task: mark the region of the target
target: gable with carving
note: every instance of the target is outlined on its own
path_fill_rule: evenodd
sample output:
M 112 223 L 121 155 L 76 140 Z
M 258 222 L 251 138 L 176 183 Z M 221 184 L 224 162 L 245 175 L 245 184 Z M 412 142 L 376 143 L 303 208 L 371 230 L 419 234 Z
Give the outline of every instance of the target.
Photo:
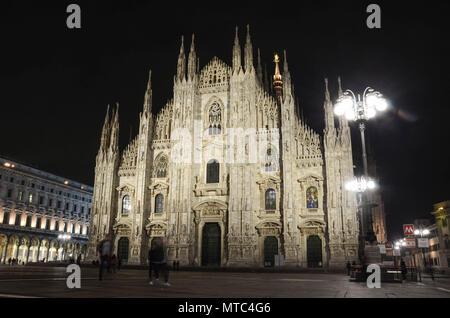
M 156 117 L 156 124 L 154 129 L 155 137 L 154 135 L 154 140 L 166 140 L 170 139 L 170 134 L 172 117 L 173 107 L 173 100 L 170 100 L 161 110 Z
M 121 162 L 119 168 L 119 176 L 130 176 L 135 175 L 136 166 L 137 162 L 137 138 L 135 138 L 127 147 L 123 152 Z
M 199 85 L 199 89 L 203 91 L 224 91 L 228 89 L 231 70 L 231 68 L 222 61 L 215 56 L 202 70 L 200 76 Z
M 323 158 L 322 154 L 320 138 L 318 134 L 305 124 L 301 120 L 298 125 L 295 138 L 296 144 L 297 160 L 300 166 L 319 166 L 323 165 Z
M 267 128 L 269 129 L 278 128 L 279 114 L 279 108 L 277 103 L 273 96 L 268 93 L 261 88 L 257 88 L 256 97 L 257 119 L 257 128 Z

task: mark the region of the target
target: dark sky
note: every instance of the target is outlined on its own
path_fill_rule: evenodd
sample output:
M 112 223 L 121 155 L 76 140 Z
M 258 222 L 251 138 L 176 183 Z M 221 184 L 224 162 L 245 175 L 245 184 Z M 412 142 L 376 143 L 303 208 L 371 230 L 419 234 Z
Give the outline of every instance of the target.
M 172 87 L 181 35 L 185 36 L 187 50 L 192 32 L 196 34 L 196 46 L 202 67 L 215 55 L 230 64 L 235 24 L 240 27 L 241 46 L 244 44 L 245 25 L 250 24 L 254 50 L 259 47 L 271 74 L 273 53 L 286 49 L 296 91 L 308 123 L 321 134 L 323 127 L 323 77 L 329 77 L 333 100 L 337 90 L 337 76 L 341 75 L 344 87 L 360 93 L 368 85 L 382 92 L 391 101 L 392 109 L 368 125 L 368 136 L 377 165 L 386 206 L 388 227 L 391 234 L 401 231 L 401 224 L 410 222 L 416 217 L 430 214 L 432 204 L 450 198 L 450 182 L 448 144 L 450 134 L 447 126 L 450 106 L 441 96 L 448 91 L 448 73 L 444 71 L 443 59 L 447 55 L 448 31 L 445 24 L 450 7 L 447 2 L 429 1 L 420 5 L 410 1 L 295 1 L 295 6 L 289 7 L 288 1 L 256 2 L 211 1 L 206 3 L 195 2 L 147 1 L 100 2 L 71 0 L 51 4 L 45 1 L 2 1 L 0 28 L 2 48 L 0 79 L 1 96 L 0 139 L 0 154 L 34 165 L 41 169 L 85 183 L 93 185 L 95 159 L 107 103 L 120 102 L 121 147 L 125 146 L 130 137 L 130 126 L 136 132 L 138 115 L 142 106 L 148 71 L 153 70 L 154 114 L 172 97 Z M 382 30 L 372 30 L 365 27 L 368 3 L 379 3 L 382 11 Z M 81 5 L 82 30 L 69 30 L 66 26 L 66 8 L 71 2 Z M 360 139 L 357 134 L 353 140 L 355 163 L 360 159 Z

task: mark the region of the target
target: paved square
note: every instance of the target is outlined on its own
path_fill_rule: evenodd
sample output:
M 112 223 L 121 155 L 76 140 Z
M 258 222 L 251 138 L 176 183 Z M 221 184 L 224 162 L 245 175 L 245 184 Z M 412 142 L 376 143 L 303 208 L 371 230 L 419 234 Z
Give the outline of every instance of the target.
M 170 272 L 170 287 L 165 287 L 161 285 L 153 286 L 148 285 L 148 274 L 146 270 L 138 270 L 124 269 L 114 274 L 106 274 L 103 281 L 98 281 L 98 268 L 82 268 L 81 289 L 68 289 L 66 283 L 67 274 L 64 267 L 17 266 L 12 267 L 1 265 L 0 270 L 0 297 L 108 297 L 127 297 L 140 298 L 144 297 L 173 298 L 251 298 L 255 297 L 268 298 L 365 298 L 450 298 L 450 278 L 438 278 L 433 282 L 430 278 L 425 278 L 422 283 L 411 282 L 399 283 L 382 283 L 382 289 L 368 289 L 365 283 L 350 282 L 345 274 L 312 273 L 235 273 L 213 272 Z

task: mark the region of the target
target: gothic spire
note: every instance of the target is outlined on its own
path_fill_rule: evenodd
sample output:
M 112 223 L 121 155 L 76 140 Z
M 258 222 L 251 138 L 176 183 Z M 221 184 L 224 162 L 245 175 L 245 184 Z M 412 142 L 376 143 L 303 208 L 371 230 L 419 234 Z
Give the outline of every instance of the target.
M 267 65 L 265 63 L 264 70 L 264 87 L 267 92 L 269 92 L 269 82 L 267 69 Z
M 339 126 L 341 130 L 347 128 L 348 128 L 348 122 L 345 116 L 340 116 L 339 119 Z M 340 97 L 343 93 L 342 87 L 341 80 L 340 76 L 338 76 L 338 94 Z
M 149 74 L 147 88 L 145 93 L 144 102 L 144 113 L 147 114 L 151 113 L 152 109 L 152 98 L 151 79 L 151 70 L 149 70 Z
M 193 79 L 195 75 L 197 67 L 196 63 L 197 63 L 194 40 L 194 34 L 192 34 L 192 38 L 189 55 L 188 60 L 188 79 Z
M 233 68 L 233 72 L 238 72 L 241 67 L 241 52 L 238 35 L 238 28 L 236 25 L 235 33 L 235 37 L 233 49 L 233 59 L 232 63 Z
M 260 54 L 260 50 L 258 47 L 257 52 L 257 76 L 262 86 L 263 81 L 263 77 L 262 70 Z
M 283 75 L 283 82 L 284 96 L 287 96 L 287 94 L 292 94 L 291 78 L 290 73 L 288 69 L 288 65 L 286 53 L 286 50 L 284 50 L 284 56 Z
M 184 36 L 182 36 L 181 39 L 181 43 L 179 55 L 178 59 L 177 70 L 177 78 L 180 82 L 181 81 L 185 78 L 186 68 L 186 59 L 184 49 Z
M 254 68 L 253 63 L 253 52 L 251 40 L 250 35 L 249 25 L 247 25 L 247 31 L 245 49 L 244 55 L 245 57 L 245 71 L 248 72 L 252 70 Z
M 117 101 L 116 106 L 116 108 L 113 117 L 113 122 L 111 128 L 111 133 L 110 148 L 113 152 L 117 152 L 118 150 L 119 127 L 119 117 L 118 113 L 119 111 L 119 104 Z
M 110 105 L 108 104 L 105 118 L 101 136 L 101 140 L 100 149 L 104 150 L 107 149 L 107 145 L 109 140 L 109 133 L 110 129 L 109 114 Z
M 334 124 L 334 118 L 332 102 L 331 102 L 329 90 L 328 85 L 328 79 L 326 78 L 324 79 L 325 83 L 325 98 L 324 102 L 325 120 L 325 132 L 328 133 L 333 132 L 335 127 Z

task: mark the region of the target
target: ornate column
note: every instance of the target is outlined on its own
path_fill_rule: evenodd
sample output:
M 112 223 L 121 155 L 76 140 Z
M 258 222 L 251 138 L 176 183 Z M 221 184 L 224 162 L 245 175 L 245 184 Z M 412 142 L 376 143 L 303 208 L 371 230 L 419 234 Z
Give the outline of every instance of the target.
M 17 245 L 17 249 L 15 254 L 16 254 L 14 258 L 18 260 L 19 251 L 20 243 L 20 239 L 19 239 L 16 245 Z
M 39 262 L 40 258 L 40 248 L 42 243 L 42 239 L 40 239 L 39 242 L 37 256 L 37 262 Z
M 30 240 L 27 246 L 27 252 L 26 263 L 28 263 L 29 259 L 29 255 L 31 247 L 31 240 Z
M 49 243 L 47 247 L 46 256 L 44 262 L 48 262 L 49 255 L 50 251 L 50 241 L 47 243 Z
M 6 259 L 8 251 L 9 243 L 9 239 L 11 238 L 7 237 L 7 241 L 5 247 L 5 251 L 4 256 L 3 263 L 6 264 Z

